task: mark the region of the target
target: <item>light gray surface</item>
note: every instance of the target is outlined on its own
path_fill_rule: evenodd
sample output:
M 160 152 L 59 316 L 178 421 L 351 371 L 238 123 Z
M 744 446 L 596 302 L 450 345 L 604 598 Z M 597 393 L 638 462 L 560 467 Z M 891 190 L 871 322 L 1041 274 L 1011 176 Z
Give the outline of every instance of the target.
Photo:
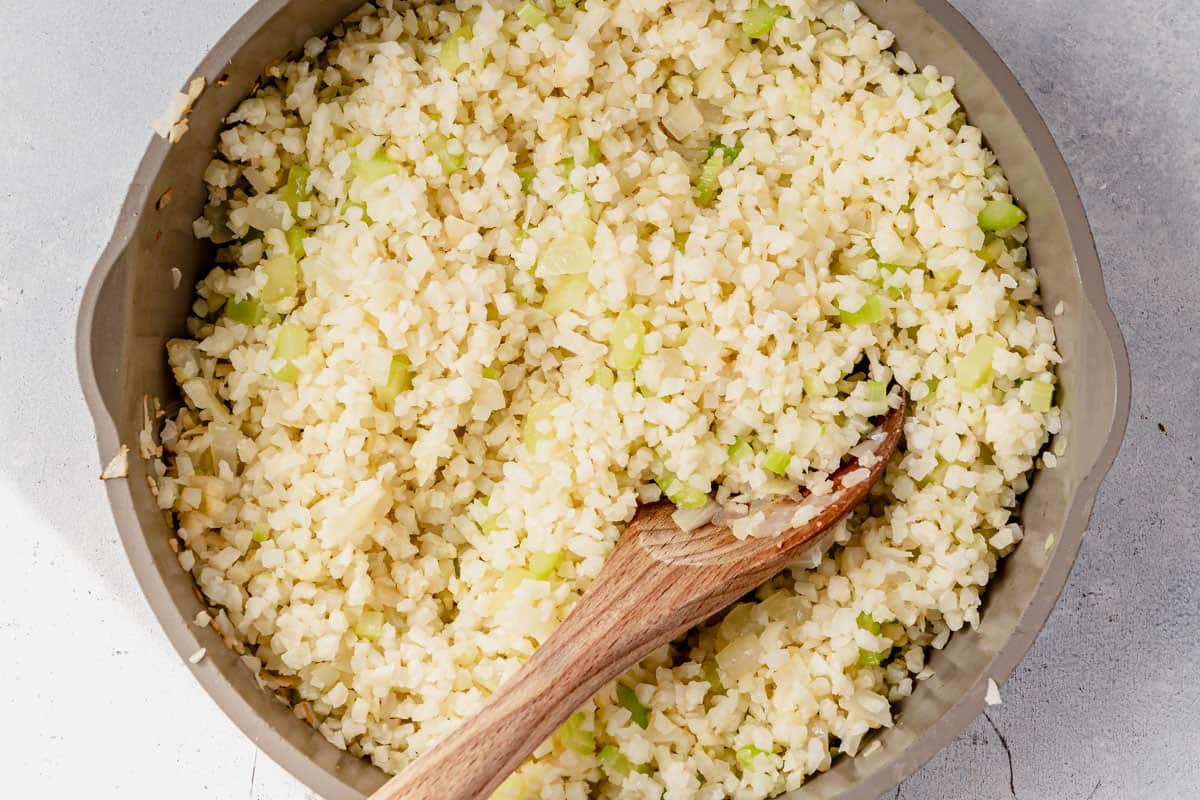
M 4 688 L 0 748 L 7 771 L 4 796 L 111 800 L 165 795 L 180 800 L 297 800 L 311 796 L 245 740 L 203 694 L 160 634 L 125 562 L 101 491 L 91 429 L 74 374 L 72 336 L 80 288 L 105 241 L 149 132 L 149 124 L 211 44 L 251 1 L 87 3 L 69 2 L 11 4 L 0 32 L 0 402 L 0 532 L 11 577 L 0 586 L 0 683 Z M 1102 492 L 1075 571 L 1046 629 L 1003 691 L 1004 704 L 991 710 L 892 796 L 912 800 L 1010 797 L 1010 782 L 1021 800 L 1179 800 L 1200 796 L 1200 526 L 1200 481 L 1192 449 L 1200 440 L 1200 225 L 1200 53 L 1200 5 L 1191 0 L 1132 5 L 1121 0 L 954 0 L 1007 60 L 1045 117 L 1072 168 L 1092 222 L 1114 307 L 1130 346 L 1135 388 L 1127 442 Z

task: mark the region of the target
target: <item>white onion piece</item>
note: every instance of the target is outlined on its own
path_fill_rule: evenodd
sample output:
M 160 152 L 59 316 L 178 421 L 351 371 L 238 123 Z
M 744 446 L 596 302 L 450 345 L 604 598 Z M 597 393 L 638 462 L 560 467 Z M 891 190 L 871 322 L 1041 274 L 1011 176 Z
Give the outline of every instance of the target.
M 663 118 L 663 125 L 676 140 L 683 140 L 703 126 L 704 118 L 694 101 L 690 98 L 686 98 L 671 108 Z
M 220 421 L 215 421 L 208 427 L 212 443 L 211 448 L 215 465 L 223 461 L 235 472 L 239 461 L 238 448 L 241 438 L 241 432 L 236 425 Z
M 759 637 L 754 634 L 746 634 L 733 640 L 716 654 L 717 665 L 723 672 L 735 681 L 746 675 L 753 673 L 762 663 Z
M 709 523 L 720 509 L 720 505 L 711 499 L 703 506 L 692 509 L 679 507 L 672 515 L 672 519 L 682 531 L 689 532 Z

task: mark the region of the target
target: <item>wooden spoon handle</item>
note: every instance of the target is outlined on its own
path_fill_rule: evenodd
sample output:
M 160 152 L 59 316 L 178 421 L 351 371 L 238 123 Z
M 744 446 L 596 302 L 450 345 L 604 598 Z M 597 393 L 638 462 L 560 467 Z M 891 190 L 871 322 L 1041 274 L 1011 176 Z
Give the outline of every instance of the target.
M 619 543 L 590 590 L 546 642 L 533 655 L 480 710 L 371 796 L 370 800 L 482 800 L 577 709 L 613 679 L 677 632 L 664 630 L 663 624 L 639 624 L 656 618 L 669 625 L 669 609 L 651 601 L 655 608 L 646 609 L 647 595 L 636 591 L 620 591 L 636 584 L 606 579 L 607 575 L 651 570 L 652 560 Z

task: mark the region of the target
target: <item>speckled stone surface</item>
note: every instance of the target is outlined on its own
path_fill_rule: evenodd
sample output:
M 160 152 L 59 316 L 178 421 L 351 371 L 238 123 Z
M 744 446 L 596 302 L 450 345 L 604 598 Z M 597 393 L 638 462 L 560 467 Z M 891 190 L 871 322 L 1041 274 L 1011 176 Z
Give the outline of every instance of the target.
M 116 799 L 169 796 L 175 800 L 296 800 L 313 797 L 245 739 L 207 698 L 160 633 L 124 559 L 99 483 L 92 431 L 73 370 L 74 319 L 81 288 L 110 231 L 153 120 L 206 50 L 250 4 L 249 0 L 64 2 L 7 4 L 0 32 L 0 481 L 0 532 L 8 576 L 0 587 L 0 749 L 6 797 Z M 1042 112 L 1072 168 L 1091 220 L 1114 308 L 1128 341 L 1133 367 L 1133 408 L 1125 446 L 1101 493 L 1075 570 L 1042 635 L 1001 693 L 1005 702 L 974 721 L 947 749 L 888 797 L 906 800 L 1019 797 L 1023 800 L 1182 800 L 1200 797 L 1200 484 L 1194 451 L 1200 436 L 1200 88 L 1200 3 L 1190 0 L 1135 4 L 1119 0 L 953 0 L 1008 62 Z

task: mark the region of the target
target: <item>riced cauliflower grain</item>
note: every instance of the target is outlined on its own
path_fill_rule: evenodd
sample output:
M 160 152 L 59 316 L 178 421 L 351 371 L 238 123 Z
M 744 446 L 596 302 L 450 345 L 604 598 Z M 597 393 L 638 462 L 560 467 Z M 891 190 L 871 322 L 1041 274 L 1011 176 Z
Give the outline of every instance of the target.
M 550 24 L 526 25 L 514 0 L 486 1 L 467 12 L 447 2 L 365 9 L 330 39 L 309 41 L 300 60 L 271 67 L 258 92 L 233 111 L 205 175 L 209 201 L 193 231 L 218 245 L 215 268 L 198 282 L 187 337 L 170 342 L 167 354 L 185 404 L 162 422 L 157 502 L 176 519 L 181 565 L 192 573 L 221 631 L 266 686 L 287 698 L 334 744 L 397 772 L 469 715 L 545 641 L 595 577 L 638 503 L 667 497 L 706 515 L 705 494 L 730 510 L 804 487 L 818 498 L 829 493 L 828 477 L 904 387 L 911 399 L 904 446 L 864 505 L 835 528 L 833 550 L 796 563 L 753 596 L 621 676 L 648 711 L 644 729 L 608 687 L 582 709 L 596 748 L 588 755 L 552 738 L 504 784 L 509 798 L 768 798 L 831 766 L 831 748 L 853 757 L 870 731 L 893 724 L 891 707 L 930 674 L 925 651 L 979 620 L 981 591 L 1022 532 L 1012 513 L 1047 436 L 1061 429 L 1059 412 L 1022 402 L 1022 382 L 1052 383 L 1059 358 L 1027 256 L 1024 227 L 985 233 L 976 220 L 988 199 L 1011 200 L 1003 173 L 952 97 L 953 78 L 916 65 L 851 2 L 784 0 L 788 14 L 754 40 L 742 28 L 748 4 L 723 0 L 546 5 Z

